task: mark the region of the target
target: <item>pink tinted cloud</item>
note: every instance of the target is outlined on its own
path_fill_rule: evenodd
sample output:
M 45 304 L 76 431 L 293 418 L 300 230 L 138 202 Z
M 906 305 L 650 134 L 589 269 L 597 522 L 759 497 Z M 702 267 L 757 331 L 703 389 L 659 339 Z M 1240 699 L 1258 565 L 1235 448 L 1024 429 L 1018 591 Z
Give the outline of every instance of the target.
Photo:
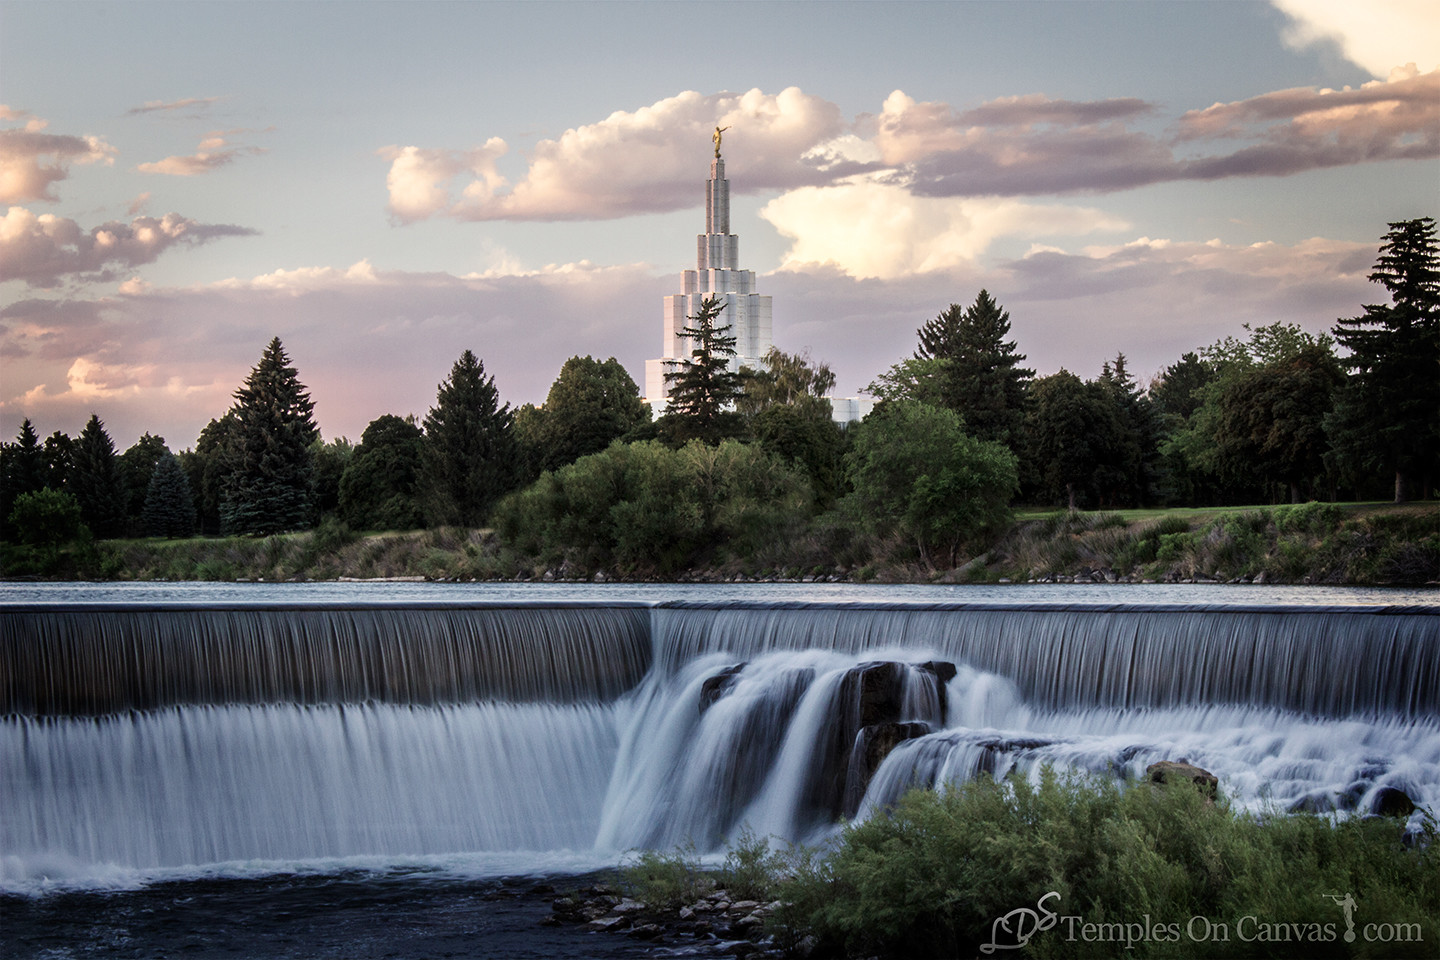
M 1354 90 L 1291 89 L 1189 112 L 1179 118 L 1174 136 L 1162 137 L 1130 129 L 1126 121 L 1155 113 L 1154 105 L 1131 99 L 1078 103 L 1033 96 L 1000 99 L 960 113 L 943 103 L 918 102 L 898 91 L 890 96 L 877 120 L 876 142 L 895 179 L 917 194 L 934 196 L 1013 195 L 1123 190 L 1164 181 L 1207 180 L 1237 176 L 1285 176 L 1309 170 L 1387 160 L 1428 159 L 1440 156 L 1440 71 L 1420 74 L 1412 68 Z M 1238 140 L 1255 142 L 1224 152 L 1215 149 Z M 1176 156 L 1181 146 L 1191 150 L 1188 156 Z
M 22 127 L 0 128 L 0 204 L 20 203 L 37 201 L 56 202 L 58 198 L 51 188 L 53 184 L 68 177 L 70 164 L 112 164 L 116 149 L 100 137 L 50 134 L 43 132 L 48 123 L 28 112 L 0 105 L 0 122 L 23 123 Z
M 194 246 L 220 237 L 255 235 L 257 231 L 236 225 L 204 224 L 171 212 L 160 218 L 144 216 L 134 218 L 129 224 L 113 220 L 87 231 L 72 219 L 47 214 L 37 215 L 25 208 L 11 206 L 0 224 L 0 275 L 7 280 L 22 280 L 32 287 L 54 287 L 70 276 L 91 280 L 113 280 L 128 269 L 152 262 L 173 246 Z
M 229 130 L 208 132 L 197 147 L 197 152 L 191 155 L 173 155 L 158 161 L 142 163 L 135 168 L 140 172 L 177 176 L 198 176 L 228 165 L 241 156 L 262 154 L 266 152 L 263 148 L 243 145 L 232 145 L 230 138 L 247 130 Z

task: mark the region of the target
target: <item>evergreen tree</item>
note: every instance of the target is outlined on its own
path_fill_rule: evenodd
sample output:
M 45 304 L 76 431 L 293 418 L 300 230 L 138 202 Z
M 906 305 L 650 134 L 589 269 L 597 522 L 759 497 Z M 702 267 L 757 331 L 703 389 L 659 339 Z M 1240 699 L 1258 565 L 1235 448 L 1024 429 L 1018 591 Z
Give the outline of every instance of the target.
M 73 447 L 71 464 L 66 486 L 79 503 L 83 521 L 97 538 L 112 538 L 124 534 L 126 514 L 126 498 L 118 467 L 114 444 L 97 415 L 92 415 Z
M 941 389 L 942 405 L 962 415 L 968 433 L 979 438 L 1010 444 L 1018 443 L 1023 422 L 1026 385 L 1035 372 L 1019 365 L 1027 357 L 1016 352 L 1016 343 L 1006 339 L 1010 331 L 1010 317 L 983 288 L 972 305 L 963 309 L 954 304 L 917 331 L 921 343 L 914 356 L 919 360 L 949 360 Z
M 61 431 L 57 430 L 45 439 L 44 450 L 47 470 L 46 489 L 64 489 L 71 470 L 74 450 L 74 441 Z
M 1371 280 L 1382 285 L 1390 295 L 1391 304 L 1365 304 L 1363 316 L 1339 319 L 1333 331 L 1337 341 L 1351 352 L 1341 361 L 1352 373 L 1327 424 L 1334 439 L 1337 458 L 1353 473 L 1369 469 L 1393 473 L 1395 502 L 1408 500 L 1418 479 L 1422 495 L 1427 495 L 1440 462 L 1440 254 L 1433 217 L 1390 223 Z
M 343 520 L 356 530 L 413 529 L 423 526 L 423 515 L 415 493 L 425 437 L 412 418 L 384 415 L 368 425 L 340 480 L 339 511 Z
M 277 336 L 272 340 L 244 384 L 235 394 L 235 431 L 232 469 L 222 486 L 221 529 L 230 534 L 264 535 L 305 528 L 313 521 L 314 465 L 311 446 L 319 434 L 313 419 L 313 403 Z
M 131 535 L 142 535 L 144 528 L 142 517 L 150 479 L 158 462 L 170 453 L 163 437 L 153 436 L 147 432 L 118 458 L 118 468 L 126 493 L 126 505 L 127 525 Z
M 432 525 L 453 524 L 474 527 L 482 525 L 495 501 L 515 485 L 518 448 L 512 432 L 513 415 L 508 404 L 501 405 L 493 377 L 486 378 L 483 363 L 467 348 L 453 366 L 449 378 L 438 386 L 436 407 L 431 408 L 424 420 L 425 442 L 421 473 L 422 503 L 427 521 Z
M 694 343 L 689 360 L 673 360 L 673 368 L 665 373 L 665 379 L 670 388 L 664 426 L 675 440 L 701 439 L 708 443 L 717 443 L 724 438 L 738 435 L 742 428 L 739 416 L 730 409 L 742 391 L 742 377 L 729 369 L 730 359 L 736 355 L 736 337 L 728 335 L 730 324 L 719 325 L 718 319 L 725 306 L 724 299 L 712 296 L 702 300 L 698 314 L 688 317 L 695 325 L 683 328 L 680 333 Z
M 1114 410 L 1114 434 L 1101 457 L 1100 475 L 1096 477 L 1102 503 L 1111 506 L 1145 505 L 1150 502 L 1155 481 L 1158 457 L 1158 433 L 1152 406 L 1128 370 L 1126 356 L 1121 351 L 1112 362 L 1106 362 L 1097 385 Z
M 8 523 L 8 518 L 16 500 L 20 495 L 35 492 L 45 488 L 48 472 L 43 446 L 30 420 L 25 417 L 15 443 L 2 445 L 3 464 L 0 468 L 0 522 Z
M 142 512 L 142 521 L 146 534 L 153 537 L 184 538 L 192 536 L 195 530 L 196 514 L 189 480 L 176 455 L 167 453 L 156 463 L 149 480 Z
M 197 511 L 197 520 L 200 531 L 208 536 L 221 532 L 221 516 L 225 486 L 237 468 L 239 441 L 239 424 L 233 408 L 218 419 L 212 419 L 201 432 L 193 451 L 183 451 L 179 458 L 188 476 Z

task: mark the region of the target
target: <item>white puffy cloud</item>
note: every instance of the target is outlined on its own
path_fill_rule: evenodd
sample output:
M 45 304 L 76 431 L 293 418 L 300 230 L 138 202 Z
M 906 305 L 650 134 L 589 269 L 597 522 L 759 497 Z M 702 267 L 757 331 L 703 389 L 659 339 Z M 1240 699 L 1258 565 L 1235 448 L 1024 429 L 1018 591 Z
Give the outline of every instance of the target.
M 836 187 L 808 187 L 786 193 L 767 204 L 759 214 L 793 242 L 784 258 L 783 270 L 829 265 L 855 278 L 891 279 L 908 275 L 953 269 L 980 256 L 998 237 L 1029 234 L 1064 235 L 1123 229 L 1126 224 L 1097 210 L 1072 206 L 1031 204 L 1009 198 L 917 197 L 901 186 L 860 177 Z
M 414 146 L 385 148 L 380 155 L 389 161 L 390 210 L 398 219 L 410 221 L 440 214 L 466 220 L 540 220 L 603 219 L 683 208 L 695 202 L 696 160 L 707 155 L 715 127 L 727 127 L 724 148 L 744 157 L 743 176 L 732 182 L 732 189 L 744 193 L 822 183 L 860 166 L 837 153 L 815 152 L 846 132 L 838 106 L 792 87 L 771 96 L 755 88 L 743 94 L 685 92 L 631 112 L 618 110 L 603 120 L 567 130 L 559 138 L 543 140 L 530 152 L 524 176 L 512 184 L 498 173 L 494 162 L 508 150 L 504 141 L 494 137 L 483 147 L 467 151 L 426 149 Z
M 163 252 L 176 245 L 197 245 L 219 237 L 253 235 L 255 231 L 241 226 L 204 224 L 171 212 L 162 218 L 136 217 L 129 224 L 113 220 L 85 232 L 75 220 L 50 214 L 37 215 L 24 207 L 11 206 L 0 224 L 0 274 L 7 280 L 22 280 L 32 287 L 53 287 L 66 277 L 77 276 L 93 280 L 114 279 L 118 272 L 155 261 Z
M 70 164 L 112 164 L 116 149 L 100 137 L 49 134 L 44 132 L 48 122 L 28 112 L 0 105 L 0 122 L 23 123 L 22 127 L 0 129 L 0 203 L 6 204 L 39 201 L 56 202 L 58 198 L 51 189 L 52 184 L 68 177 Z
M 1440 17 L 1432 0 L 1271 0 L 1292 21 L 1281 38 L 1293 49 L 1302 49 L 1316 43 L 1328 41 L 1335 42 L 1345 57 L 1378 78 L 1388 77 L 1392 69 L 1414 63 L 1424 70 L 1440 68 Z

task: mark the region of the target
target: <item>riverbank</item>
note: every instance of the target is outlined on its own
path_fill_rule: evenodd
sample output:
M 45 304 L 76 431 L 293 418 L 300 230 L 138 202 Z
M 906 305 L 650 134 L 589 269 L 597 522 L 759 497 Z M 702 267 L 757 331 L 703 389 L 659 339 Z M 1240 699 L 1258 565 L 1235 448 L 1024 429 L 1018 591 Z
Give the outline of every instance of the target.
M 1102 512 L 1022 512 L 1005 533 L 952 568 L 934 569 L 906 556 L 902 544 L 847 544 L 842 547 L 816 536 L 781 546 L 763 558 L 723 558 L 661 578 L 648 570 L 580 566 L 568 560 L 525 556 L 508 549 L 490 530 L 450 528 L 397 532 L 361 533 L 330 519 L 312 531 L 264 538 L 205 538 L 102 541 L 47 551 L 5 546 L 0 562 L 6 578 L 199 581 L 410 580 L 445 581 L 581 581 L 979 583 L 1058 582 L 1278 583 L 1344 585 L 1423 585 L 1440 581 L 1440 504 L 1310 504 L 1296 506 Z

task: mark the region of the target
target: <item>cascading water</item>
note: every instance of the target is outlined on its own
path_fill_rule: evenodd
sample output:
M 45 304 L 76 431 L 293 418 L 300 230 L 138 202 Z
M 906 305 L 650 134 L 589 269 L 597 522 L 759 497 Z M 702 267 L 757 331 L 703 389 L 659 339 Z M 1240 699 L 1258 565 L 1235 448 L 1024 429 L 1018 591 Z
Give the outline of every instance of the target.
M 1155 759 L 1184 759 L 1213 771 L 1243 805 L 1365 812 L 1384 788 L 1401 789 L 1420 805 L 1440 800 L 1440 608 L 1288 608 L 666 603 L 320 607 L 31 607 L 0 610 L 0 883 L 22 889 L 53 876 L 233 863 L 483 855 L 524 851 L 537 863 L 570 850 L 610 859 L 633 847 L 718 849 L 742 831 L 810 841 L 832 834 L 838 820 L 891 804 L 906 788 L 1054 766 L 1133 778 Z

